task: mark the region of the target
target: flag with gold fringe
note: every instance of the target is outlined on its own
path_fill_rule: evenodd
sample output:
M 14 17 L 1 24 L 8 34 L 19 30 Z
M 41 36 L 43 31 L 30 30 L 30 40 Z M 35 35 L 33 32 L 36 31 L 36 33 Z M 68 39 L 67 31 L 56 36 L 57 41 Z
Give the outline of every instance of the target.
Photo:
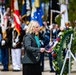
M 30 12 L 31 8 L 30 5 L 30 1 L 28 0 L 22 0 L 22 8 L 21 13 L 22 21 L 26 24 L 28 24 L 30 20 Z
M 35 1 L 35 5 L 36 9 L 38 7 L 40 7 L 40 0 L 33 0 Z
M 42 19 L 43 13 L 42 6 L 42 2 L 40 0 L 40 6 L 39 7 L 35 7 L 35 3 L 34 0 L 32 0 L 32 11 L 31 16 L 31 20 L 35 20 L 39 22 L 40 26 L 42 26 Z
M 31 1 L 30 0 L 26 0 L 26 7 L 27 13 L 26 11 L 27 17 L 26 25 L 27 24 L 29 24 L 31 15 L 31 4 L 30 6 Z
M 20 15 L 18 5 L 18 0 L 14 0 L 14 14 L 13 12 L 14 20 L 14 26 L 16 30 L 18 33 L 19 35 L 20 33 Z
M 26 0 L 22 0 L 22 8 L 21 12 L 22 20 L 26 15 Z

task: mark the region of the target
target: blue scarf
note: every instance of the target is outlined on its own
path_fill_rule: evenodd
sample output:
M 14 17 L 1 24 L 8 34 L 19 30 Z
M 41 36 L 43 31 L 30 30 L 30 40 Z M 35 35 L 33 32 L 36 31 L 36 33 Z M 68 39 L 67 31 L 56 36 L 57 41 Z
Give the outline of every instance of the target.
M 38 48 L 40 47 L 40 44 L 38 36 L 34 35 L 36 36 L 34 37 L 36 41 Z

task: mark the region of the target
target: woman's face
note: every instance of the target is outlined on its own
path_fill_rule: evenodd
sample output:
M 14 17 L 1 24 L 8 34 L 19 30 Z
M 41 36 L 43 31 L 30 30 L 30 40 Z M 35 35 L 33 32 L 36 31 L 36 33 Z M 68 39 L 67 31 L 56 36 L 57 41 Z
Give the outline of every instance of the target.
M 39 32 L 39 25 L 38 23 L 35 27 L 34 25 L 33 31 L 34 33 Z

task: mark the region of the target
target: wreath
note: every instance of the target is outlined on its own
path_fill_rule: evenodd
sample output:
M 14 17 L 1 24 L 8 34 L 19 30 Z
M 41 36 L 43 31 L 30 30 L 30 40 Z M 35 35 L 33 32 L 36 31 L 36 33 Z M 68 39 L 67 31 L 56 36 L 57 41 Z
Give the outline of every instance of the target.
M 57 75 L 61 75 L 60 74 L 63 64 L 66 53 L 65 51 L 66 51 L 68 44 L 69 43 L 71 34 L 73 34 L 73 29 L 69 28 L 65 30 L 61 32 L 60 31 L 60 36 L 56 39 L 58 42 L 55 47 L 54 46 L 52 53 L 53 59 L 52 63 L 53 61 L 54 68 L 57 74 Z M 67 59 L 66 63 L 64 68 L 63 75 L 67 75 L 68 71 L 68 65 L 69 61 L 68 63 L 69 59 Z M 71 63 L 72 63 L 72 62 L 71 61 Z

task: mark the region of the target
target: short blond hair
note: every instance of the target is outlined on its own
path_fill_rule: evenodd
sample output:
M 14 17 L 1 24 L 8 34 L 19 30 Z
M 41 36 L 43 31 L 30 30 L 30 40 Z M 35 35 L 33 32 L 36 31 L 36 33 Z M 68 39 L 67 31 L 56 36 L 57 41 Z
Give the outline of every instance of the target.
M 33 30 L 36 25 L 39 25 L 38 21 L 33 20 L 31 21 L 30 22 L 27 28 L 26 33 L 33 33 Z

